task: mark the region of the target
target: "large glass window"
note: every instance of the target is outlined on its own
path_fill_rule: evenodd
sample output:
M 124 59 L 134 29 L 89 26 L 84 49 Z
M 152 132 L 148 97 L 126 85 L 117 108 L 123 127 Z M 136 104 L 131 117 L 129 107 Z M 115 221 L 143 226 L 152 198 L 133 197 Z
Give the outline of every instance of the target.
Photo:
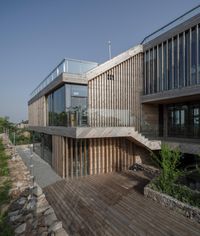
M 146 58 L 145 56 L 146 61 L 145 65 L 146 73 L 146 88 L 145 86 L 146 90 L 145 92 L 146 92 L 147 95 L 149 92 L 149 51 L 146 52 Z
M 164 42 L 163 47 L 163 84 L 164 86 L 163 90 L 167 90 L 167 44 L 168 43 Z
M 172 137 L 193 138 L 200 138 L 200 103 L 194 103 L 181 104 L 171 105 L 168 106 L 168 136 Z
M 162 45 L 159 45 L 159 58 L 158 62 L 159 66 L 159 91 L 162 91 Z
M 168 42 L 168 89 L 172 89 L 172 41 L 171 38 Z
M 157 92 L 157 47 L 155 47 L 154 50 L 154 92 Z
M 47 99 L 48 105 L 48 117 L 49 125 L 52 126 L 83 126 L 87 125 L 87 86 L 83 85 L 79 85 L 67 84 L 60 88 L 49 95 L 48 95 Z
M 174 81 L 174 88 L 178 88 L 178 54 L 177 41 L 177 37 L 175 37 L 173 43 L 174 47 L 173 45 L 173 51 L 174 61 L 173 65 Z
M 199 84 L 200 82 L 200 25 L 198 25 L 198 70 Z
M 150 52 L 150 93 L 153 93 L 153 49 L 151 49 Z
M 45 134 L 36 132 L 33 132 L 33 151 L 43 159 L 51 165 L 52 165 L 52 136 L 50 135 Z
M 189 30 L 185 32 L 185 86 L 189 86 L 190 84 L 190 32 Z
M 184 62 L 183 58 L 184 54 L 184 49 L 183 38 L 183 34 L 180 34 L 179 37 L 179 87 L 183 87 L 185 83 L 184 80 Z
M 187 30 L 164 41 L 158 45 L 154 45 L 152 48 L 148 49 L 145 53 L 145 59 L 144 63 L 145 67 L 145 90 L 144 94 L 155 93 L 157 92 L 179 88 L 194 85 L 200 82 L 200 23 L 198 26 L 194 26 Z
M 192 85 L 196 84 L 197 74 L 197 36 L 196 27 L 192 28 L 192 38 L 191 53 L 191 83 Z

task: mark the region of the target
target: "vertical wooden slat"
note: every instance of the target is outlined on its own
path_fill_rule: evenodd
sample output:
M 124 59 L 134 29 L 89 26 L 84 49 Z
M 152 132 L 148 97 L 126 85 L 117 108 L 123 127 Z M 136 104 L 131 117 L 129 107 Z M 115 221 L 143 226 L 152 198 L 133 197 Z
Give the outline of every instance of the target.
M 84 142 L 84 175 L 85 175 L 89 174 L 87 172 L 87 165 L 89 165 L 89 160 L 88 159 L 89 155 L 88 152 L 89 154 L 89 149 L 87 153 L 86 147 L 87 149 L 87 141 L 89 141 L 85 139 Z M 88 154 L 88 157 L 87 155 Z
M 89 139 L 89 174 L 92 175 L 93 173 L 93 146 L 92 139 Z
M 68 138 L 66 138 L 65 141 L 65 175 L 67 179 L 69 174 L 67 173 L 69 173 L 68 170 L 68 161 L 69 157 L 68 142 Z
M 83 153 L 82 148 L 82 139 L 80 139 L 79 142 L 79 156 L 80 170 L 80 176 L 83 176 L 83 160 L 82 151 Z

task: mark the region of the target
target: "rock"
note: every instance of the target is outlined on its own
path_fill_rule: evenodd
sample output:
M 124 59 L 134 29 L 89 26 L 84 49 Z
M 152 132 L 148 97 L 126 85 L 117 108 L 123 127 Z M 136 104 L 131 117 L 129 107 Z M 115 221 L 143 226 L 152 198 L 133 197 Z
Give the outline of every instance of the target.
M 33 190 L 33 194 L 37 197 L 41 196 L 43 193 L 42 189 L 38 186 L 35 186 Z
M 33 219 L 33 216 L 30 212 L 27 216 L 26 214 L 25 220 Z
M 16 211 L 9 212 L 8 215 L 9 217 L 18 215 L 19 211 L 20 210 L 16 210 Z
M 40 236 L 43 232 L 47 232 L 47 227 L 43 226 L 45 227 L 39 227 L 38 229 L 38 233 Z
M 44 232 L 39 236 L 49 236 L 48 232 L 46 231 Z
M 68 236 L 68 235 L 64 229 L 62 227 L 61 229 L 55 232 L 55 236 Z
M 10 217 L 10 221 L 13 222 L 17 221 L 21 216 L 22 218 L 22 214 L 18 214 L 20 215 L 15 215 Z
M 48 231 L 50 232 L 52 232 L 50 231 L 55 232 L 61 229 L 62 227 L 62 222 L 61 221 L 57 221 L 55 222 L 49 227 Z
M 38 221 L 39 220 L 35 219 L 32 224 L 33 228 L 36 229 L 38 224 Z
M 18 204 L 23 205 L 25 204 L 26 200 L 26 199 L 27 198 L 24 197 L 20 198 L 17 202 Z
M 36 207 L 36 201 L 34 199 L 32 200 L 28 203 L 26 207 L 28 211 L 29 210 L 30 210 Z
M 51 226 L 56 220 L 57 222 L 57 218 L 55 214 L 53 213 L 54 214 L 50 214 L 45 217 L 45 223 L 47 226 Z
M 22 224 L 15 229 L 15 234 L 21 234 L 25 232 L 26 228 L 26 223 L 24 223 Z
M 36 210 L 36 214 L 39 214 L 45 212 L 49 207 L 49 205 L 45 204 L 46 205 L 37 206 Z
M 44 215 L 48 215 L 49 214 L 54 213 L 54 211 L 52 207 L 50 206 L 44 213 Z

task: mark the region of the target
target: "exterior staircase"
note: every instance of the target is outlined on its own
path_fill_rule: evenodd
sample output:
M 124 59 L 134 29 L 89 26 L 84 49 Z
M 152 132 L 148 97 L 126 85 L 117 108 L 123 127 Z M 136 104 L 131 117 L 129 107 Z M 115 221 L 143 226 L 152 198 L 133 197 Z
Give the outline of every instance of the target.
M 150 140 L 143 135 L 137 131 L 136 131 L 134 127 L 85 127 L 81 128 L 77 128 L 76 133 L 76 138 L 96 138 L 121 137 L 125 137 L 139 144 L 140 145 L 145 147 L 150 150 L 160 150 L 161 148 L 161 141 L 157 140 Z

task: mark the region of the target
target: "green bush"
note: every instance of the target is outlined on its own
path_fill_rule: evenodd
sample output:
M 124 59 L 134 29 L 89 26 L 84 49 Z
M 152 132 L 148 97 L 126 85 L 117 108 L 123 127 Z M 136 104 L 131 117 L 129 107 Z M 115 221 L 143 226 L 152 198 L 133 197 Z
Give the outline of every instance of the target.
M 158 163 L 162 170 L 160 176 L 155 180 L 153 184 L 155 188 L 160 191 L 166 193 L 170 194 L 170 193 L 172 190 L 172 185 L 182 173 L 177 168 L 180 162 L 181 154 L 179 151 L 180 150 L 170 150 L 170 148 L 166 145 L 162 145 L 159 157 L 154 155 L 153 154 L 153 159 Z
M 160 176 L 159 176 L 151 182 L 149 186 L 153 189 L 160 192 L 167 194 L 177 199 L 178 200 L 191 205 L 193 206 L 200 207 L 200 193 L 192 190 L 188 187 L 177 183 L 179 183 L 178 179 L 186 173 L 182 172 L 178 169 L 178 165 L 180 164 L 181 153 L 177 150 L 170 150 L 170 148 L 166 145 L 162 145 L 161 150 L 159 154 L 161 155 L 157 156 L 153 154 L 152 155 L 153 159 L 161 168 L 161 172 Z

